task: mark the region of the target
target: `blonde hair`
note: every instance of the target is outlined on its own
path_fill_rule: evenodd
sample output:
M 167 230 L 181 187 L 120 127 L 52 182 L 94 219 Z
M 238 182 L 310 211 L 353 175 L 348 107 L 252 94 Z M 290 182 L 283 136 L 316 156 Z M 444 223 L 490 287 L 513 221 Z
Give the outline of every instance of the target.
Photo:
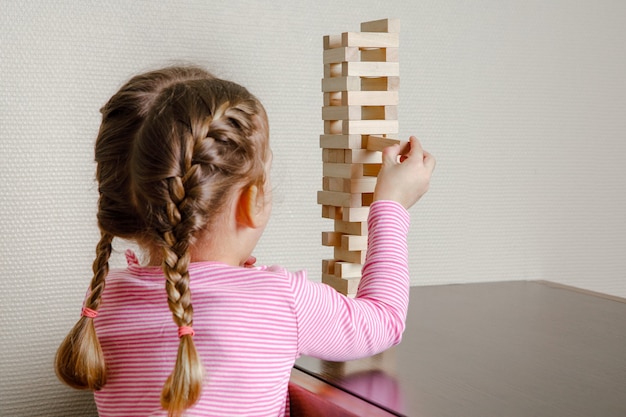
M 193 311 L 189 281 L 190 249 L 200 232 L 211 230 L 216 220 L 223 212 L 231 194 L 238 188 L 265 183 L 265 165 L 269 155 L 267 116 L 261 103 L 242 86 L 217 78 L 198 67 L 172 67 L 135 76 L 119 90 L 102 109 L 103 117 L 95 148 L 99 189 L 98 217 L 101 239 L 97 246 L 89 295 L 84 307 L 97 311 L 105 284 L 113 237 L 134 239 L 151 249 L 161 251 L 169 307 L 176 325 L 183 328 L 193 326 Z M 76 388 L 98 390 L 106 384 L 106 367 L 92 318 L 82 316 L 58 349 L 55 370 L 62 381 Z M 184 331 L 181 337 L 175 366 L 163 389 L 161 403 L 171 416 L 178 416 L 200 398 L 204 372 L 191 335 Z

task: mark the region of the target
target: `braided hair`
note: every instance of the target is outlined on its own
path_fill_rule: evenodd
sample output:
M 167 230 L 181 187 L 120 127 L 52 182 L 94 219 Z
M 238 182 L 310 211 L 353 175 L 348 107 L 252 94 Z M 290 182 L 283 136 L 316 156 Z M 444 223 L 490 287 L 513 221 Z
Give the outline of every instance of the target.
M 174 321 L 179 328 L 180 343 L 174 370 L 166 382 L 161 397 L 162 406 L 172 416 L 177 416 L 196 402 L 200 396 L 204 372 L 194 344 L 191 331 L 180 331 L 193 326 L 193 309 L 189 281 L 190 251 L 200 232 L 210 231 L 225 208 L 234 191 L 238 188 L 265 184 L 265 166 L 269 153 L 267 117 L 261 103 L 241 85 L 219 79 L 197 67 L 174 67 L 143 74 L 132 79 L 103 107 L 103 122 L 96 143 L 97 176 L 100 194 L 98 216 L 101 238 L 98 244 L 90 295 L 86 298 L 85 307 L 97 311 L 104 286 L 113 236 L 134 239 L 159 256 L 164 273 L 168 304 Z M 82 317 L 58 350 L 56 363 L 57 373 L 63 381 L 77 388 L 99 389 L 106 383 L 106 369 L 91 317 Z

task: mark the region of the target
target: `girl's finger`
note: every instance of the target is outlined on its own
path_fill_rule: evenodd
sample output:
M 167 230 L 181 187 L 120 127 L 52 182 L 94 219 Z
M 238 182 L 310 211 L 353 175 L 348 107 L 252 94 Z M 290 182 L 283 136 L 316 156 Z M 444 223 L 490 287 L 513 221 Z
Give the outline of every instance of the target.
M 435 159 L 429 152 L 425 151 L 424 152 L 424 157 L 423 162 L 424 160 L 424 166 L 431 172 L 433 172 L 435 168 L 436 164 L 436 160 Z
M 383 149 L 382 154 L 383 152 L 383 164 L 395 164 L 398 159 L 398 157 L 400 153 L 400 147 L 399 143 L 394 145 L 390 146 Z
M 424 152 L 420 142 L 419 141 L 415 136 L 411 136 L 409 140 L 410 142 L 410 149 L 406 156 L 408 158 L 415 158 L 420 161 L 423 160 L 424 156 Z

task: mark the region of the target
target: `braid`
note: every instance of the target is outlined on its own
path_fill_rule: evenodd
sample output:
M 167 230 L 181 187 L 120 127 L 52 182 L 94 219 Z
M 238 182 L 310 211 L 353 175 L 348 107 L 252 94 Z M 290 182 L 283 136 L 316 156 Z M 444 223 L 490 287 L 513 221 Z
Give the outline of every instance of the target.
M 82 316 L 61 344 L 56 354 L 55 367 L 58 377 L 73 388 L 97 390 L 103 387 L 106 381 L 106 368 L 103 353 L 94 327 L 93 318 Z M 90 294 L 85 303 L 85 307 L 93 310 L 97 310 L 104 287 L 109 268 L 109 261 L 113 236 L 103 231 L 96 250 L 96 258 L 93 264 L 93 276 L 90 287 Z
M 201 233 L 210 233 L 228 209 L 231 195 L 236 188 L 264 182 L 265 166 L 269 152 L 267 142 L 267 124 L 265 112 L 258 100 L 242 87 L 223 80 L 211 78 L 176 83 L 169 86 L 155 99 L 133 146 L 130 163 L 131 195 L 144 228 L 142 240 L 160 260 L 164 274 L 168 304 L 173 320 L 178 327 L 180 340 L 175 366 L 164 385 L 161 395 L 161 404 L 171 417 L 180 415 L 199 400 L 204 378 L 204 370 L 192 338 L 193 312 L 189 270 L 192 248 Z
M 90 294 L 85 303 L 85 307 L 95 310 L 97 310 L 99 306 L 101 296 L 105 286 L 105 279 L 109 271 L 109 260 L 112 250 L 112 244 L 113 236 L 105 232 L 101 232 L 101 238 L 96 248 L 96 257 L 93 263 L 92 268 L 94 276 L 93 277 L 90 286 Z
M 208 127 L 206 108 L 215 109 L 215 105 L 233 96 L 258 103 L 255 113 L 260 113 L 265 124 L 265 110 L 244 88 L 217 79 L 202 68 L 175 66 L 138 75 L 129 80 L 102 108 L 102 121 L 95 145 L 96 174 L 99 194 L 97 219 L 101 237 L 97 246 L 89 295 L 85 298 L 84 309 L 88 314 L 81 317 L 59 347 L 55 360 L 55 370 L 62 381 L 75 388 L 97 390 L 104 386 L 106 379 L 106 368 L 102 351 L 92 319 L 100 306 L 107 276 L 113 236 L 134 240 L 151 248 L 162 248 L 168 303 L 177 326 L 192 326 L 193 320 L 188 268 L 190 260 L 189 248 L 197 231 L 205 227 L 208 210 L 218 209 L 228 187 L 221 185 L 216 193 L 209 191 L 207 172 L 212 172 L 210 160 L 203 157 L 201 140 L 207 137 Z M 176 366 L 163 391 L 163 404 L 171 416 L 178 415 L 199 399 L 203 371 L 191 335 L 182 334 Z M 199 113 L 197 104 L 183 103 L 179 114 L 172 114 L 162 123 L 157 121 L 164 102 L 174 102 L 181 97 L 175 94 L 183 85 L 194 85 L 197 90 L 207 90 L 212 99 L 204 100 L 204 110 Z M 170 128 L 183 120 L 187 132 L 195 132 L 196 140 Z M 171 160 L 157 160 L 164 155 L 168 155 L 166 148 L 171 145 Z M 175 149 L 180 140 L 185 144 L 182 154 Z M 173 167 L 171 172 L 159 172 L 160 167 Z M 162 194 L 156 189 L 165 184 L 166 192 Z M 206 122 L 193 127 L 191 120 Z M 207 202 L 208 194 L 212 194 L 213 202 Z M 194 161 L 194 155 L 201 155 L 200 161 Z M 137 173 L 137 160 L 142 168 Z M 144 133 L 152 128 L 152 135 Z M 151 144 L 150 138 L 159 138 Z
M 187 134 L 187 139 L 183 144 L 183 176 L 174 176 L 166 180 L 169 199 L 166 203 L 166 213 L 170 228 L 163 232 L 163 260 L 162 265 L 166 279 L 166 289 L 168 297 L 168 304 L 173 316 L 174 322 L 180 327 L 191 327 L 193 323 L 193 309 L 189 284 L 189 271 L 190 255 L 189 248 L 193 233 L 198 227 L 198 220 L 190 208 L 193 205 L 187 194 L 187 187 L 192 188 L 194 175 L 198 173 L 198 165 L 192 167 L 194 140 Z M 162 406 L 168 411 L 170 416 L 177 416 L 183 411 L 191 406 L 199 399 L 202 387 L 204 372 L 191 334 L 181 336 L 175 368 L 163 387 L 161 399 Z
M 163 249 L 163 266 L 166 276 L 166 287 L 168 295 L 168 304 L 178 326 L 191 326 L 193 311 L 190 301 L 188 267 L 190 258 L 189 251 L 189 240 L 188 233 L 181 222 L 181 215 L 178 207 L 184 200 L 184 188 L 181 177 L 174 177 L 168 180 L 172 201 L 168 203 L 167 208 L 168 216 L 172 229 L 164 233 L 163 238 L 165 245 Z

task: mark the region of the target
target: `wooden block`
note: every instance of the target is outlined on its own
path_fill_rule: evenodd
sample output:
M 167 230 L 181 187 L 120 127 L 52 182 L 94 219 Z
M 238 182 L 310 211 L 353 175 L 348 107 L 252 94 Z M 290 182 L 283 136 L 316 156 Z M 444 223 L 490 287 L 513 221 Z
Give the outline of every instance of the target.
M 392 138 L 374 135 L 368 135 L 366 143 L 366 149 L 370 151 L 381 151 L 386 147 L 401 143 L 399 139 Z
M 361 106 L 360 119 L 351 119 L 354 120 L 385 120 L 385 107 L 398 107 L 396 106 Z
M 349 91 L 351 92 L 331 93 L 324 93 L 327 94 L 341 94 L 341 104 L 345 106 L 394 106 L 398 105 L 399 97 L 398 91 Z
M 399 91 L 399 77 L 394 76 L 392 77 L 384 77 L 364 78 L 360 78 L 361 82 L 360 91 Z
M 367 250 L 367 236 L 358 236 L 342 234 L 339 234 L 338 238 L 339 240 L 339 245 L 331 245 L 334 246 L 339 246 L 344 249 L 350 251 L 363 251 Z
M 369 207 L 361 207 L 359 208 L 343 208 L 341 211 L 341 220 L 345 222 L 354 223 L 364 223 L 366 226 L 369 213 Z
M 340 220 L 334 220 L 334 231 L 354 235 L 367 236 L 367 226 L 366 222 L 351 222 Z
M 362 167 L 362 172 L 363 176 L 374 177 L 378 176 L 379 173 L 382 166 L 382 164 L 363 164 Z
M 344 181 L 349 181 L 349 179 L 332 177 L 322 177 L 322 187 L 324 191 L 346 192 L 350 192 L 345 190 Z
M 323 93 L 323 105 L 326 106 L 342 106 L 342 92 L 326 92 L 328 93 Z
M 343 211 L 341 207 L 332 206 L 326 205 L 322 205 L 322 217 L 325 218 L 333 220 L 343 220 Z
M 350 224 L 355 223 L 362 223 L 358 226 L 353 225 L 341 226 L 344 230 L 362 232 L 358 235 L 367 235 L 367 222 L 369 214 L 369 207 L 341 207 L 322 205 L 322 217 L 327 219 L 339 221 Z M 336 229 L 337 225 L 335 223 L 335 231 L 341 231 Z
M 345 106 L 372 106 L 376 107 L 383 106 L 397 106 L 399 101 L 399 96 L 398 91 L 342 91 L 338 92 L 327 92 L 323 93 L 324 101 L 324 106 L 338 107 Z M 357 109 L 351 111 L 353 112 L 356 116 Z M 346 108 L 342 111 L 348 111 Z
M 324 134 L 320 136 L 320 148 L 348 149 L 362 148 L 363 143 L 363 139 L 362 135 L 358 134 L 349 135 L 337 134 Z
M 372 48 L 399 47 L 399 33 L 377 32 L 344 32 L 342 35 L 342 46 L 349 47 Z
M 358 120 L 356 121 L 344 121 L 341 125 L 342 133 L 345 134 L 377 135 L 388 134 L 398 134 L 398 120 Z
M 323 63 L 326 64 L 356 61 L 360 61 L 360 55 L 358 47 L 339 47 L 341 48 L 328 49 L 324 50 L 323 55 Z
M 393 76 L 391 77 L 387 77 L 388 81 L 388 88 L 386 88 L 390 91 L 395 91 L 399 90 L 399 88 L 400 80 L 398 76 Z
M 357 193 L 363 193 L 361 194 L 369 193 L 373 193 L 376 185 L 376 178 L 367 177 L 365 178 L 349 179 L 345 179 L 344 184 L 344 192 Z
M 323 185 L 323 190 L 328 191 L 340 192 L 347 193 L 351 193 L 350 186 L 351 179 L 335 177 L 323 177 L 322 181 Z
M 365 62 L 399 62 L 399 55 L 398 48 L 374 48 L 370 49 L 364 49 L 360 51 L 360 61 Z
M 343 91 L 359 91 L 361 88 L 361 77 L 348 77 L 336 76 L 338 77 L 324 78 L 322 80 L 322 92 Z
M 363 164 L 329 163 L 323 163 L 323 176 L 329 177 L 350 178 L 363 178 Z
M 322 272 L 328 274 L 335 275 L 335 272 L 336 260 L 332 259 L 326 259 L 322 260 Z
M 352 105 L 347 106 L 341 105 L 332 105 L 322 107 L 322 120 L 397 120 L 398 116 L 397 105 L 376 105 L 372 106 Z M 382 92 L 367 92 L 368 95 L 380 94 Z M 343 93 L 350 95 L 354 93 Z M 335 93 L 327 93 L 330 94 L 337 94 Z
M 360 26 L 360 30 L 363 32 L 389 32 L 398 33 L 400 30 L 400 19 L 396 18 L 387 18 L 378 20 L 363 22 Z
M 328 92 L 351 91 L 399 91 L 399 77 L 397 76 L 364 77 L 354 76 L 344 76 L 338 75 L 334 77 L 322 78 L 322 92 Z
M 385 148 L 392 145 L 397 144 L 401 144 L 401 150 L 400 154 L 404 155 L 409 152 L 410 146 L 409 142 L 393 138 L 383 137 L 375 135 L 369 135 L 367 139 L 366 148 L 371 151 L 381 151 Z
M 335 261 L 334 266 L 334 276 L 341 278 L 360 278 L 362 275 L 362 269 L 363 265 L 359 264 L 337 261 Z
M 361 196 L 361 206 L 366 206 L 368 207 L 373 203 L 374 199 L 374 194 L 372 193 L 362 193 Z
M 328 191 L 317 191 L 317 203 L 323 205 L 343 207 L 359 207 L 363 206 L 363 198 L 362 194 L 354 194 L 342 192 Z M 366 202 L 370 201 L 366 197 Z
M 338 34 L 334 35 L 327 35 L 323 37 L 323 44 L 324 50 L 337 48 L 343 46 L 342 43 L 342 36 L 341 34 Z
M 330 64 L 324 64 L 324 78 L 329 78 L 342 77 L 343 75 L 343 63 L 332 63 Z
M 322 120 L 360 120 L 361 118 L 362 110 L 361 106 L 348 106 L 333 105 L 322 107 Z M 335 94 L 333 93 L 326 93 L 329 94 Z
M 345 236 L 341 233 L 335 232 L 322 232 L 322 245 L 325 246 L 331 246 L 340 247 L 342 244 L 342 236 Z
M 337 149 L 323 148 L 322 151 L 322 158 L 323 162 L 338 163 L 346 163 L 346 149 Z M 376 155 L 380 155 L 381 153 L 368 151 L 364 150 L 364 152 L 370 152 Z
M 363 264 L 365 263 L 366 251 L 349 251 L 345 250 L 340 247 L 334 247 L 333 252 L 334 250 L 334 258 L 339 261 L 343 261 L 351 263 L 358 263 Z
M 339 278 L 333 275 L 322 273 L 322 282 L 330 286 L 340 293 L 346 295 L 355 295 L 358 290 L 358 286 L 360 281 L 360 277 L 352 278 Z
M 324 64 L 324 78 L 334 78 L 354 76 L 359 77 L 399 77 L 399 62 L 342 62 L 344 63 Z
M 382 154 L 379 152 L 372 151 L 364 149 L 352 149 L 348 150 L 345 150 L 343 155 L 345 163 L 360 163 L 365 164 L 378 163 L 382 163 Z
M 322 112 L 325 134 L 320 136 L 323 164 L 323 190 L 318 192 L 318 203 L 322 205 L 322 216 L 334 220 L 334 231 L 322 233 L 322 245 L 334 247 L 334 260 L 323 260 L 322 281 L 348 296 L 356 294 L 367 247 L 367 221 L 375 187 L 382 160 L 381 152 L 365 149 L 371 136 L 388 137 L 398 133 L 398 108 L 399 64 L 398 55 L 400 23 L 398 19 L 384 19 L 361 23 L 361 32 L 346 32 L 339 35 L 324 36 L 324 77 L 321 88 L 324 95 L 324 105 Z
M 324 134 L 333 135 L 335 135 L 342 134 L 344 130 L 343 125 L 344 125 L 342 120 L 325 120 L 324 123 Z M 379 132 L 369 132 L 370 134 L 373 133 L 381 133 Z
M 323 190 L 355 194 L 364 193 L 373 193 L 376 185 L 376 178 L 369 177 L 352 179 L 331 177 L 323 177 Z M 378 155 L 382 155 L 379 152 Z
M 387 105 L 385 106 L 361 106 L 361 120 L 398 120 L 398 105 Z
M 325 65 L 325 77 L 336 76 L 349 76 L 372 77 L 388 77 L 399 76 L 399 62 L 344 62 L 340 64 L 331 64 Z M 329 75 L 326 75 L 326 67 L 329 66 Z
M 338 76 L 337 77 L 327 78 L 322 78 L 322 92 L 327 93 L 343 91 L 398 91 L 400 84 L 400 77 L 371 77 L 365 78 L 352 76 L 348 77 Z

